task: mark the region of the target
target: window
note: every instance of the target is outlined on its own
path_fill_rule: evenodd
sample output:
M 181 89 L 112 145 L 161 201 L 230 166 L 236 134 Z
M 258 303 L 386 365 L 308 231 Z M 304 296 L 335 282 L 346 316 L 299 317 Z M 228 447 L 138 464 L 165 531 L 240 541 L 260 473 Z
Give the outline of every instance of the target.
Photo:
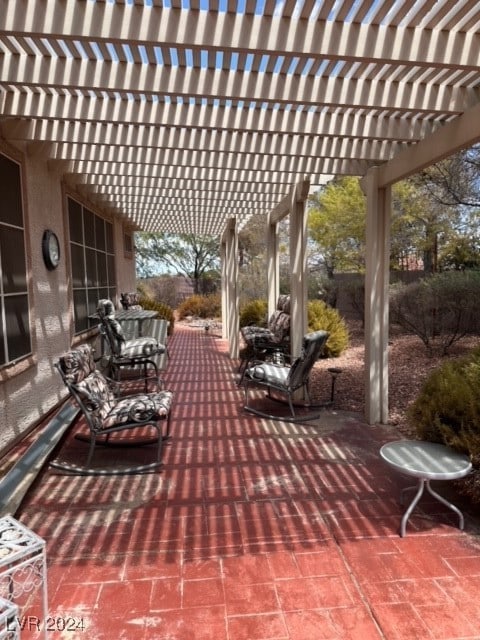
M 0 365 L 11 363 L 31 353 L 31 346 L 25 241 L 21 178 L 21 170 L 20 165 L 0 153 L 0 191 L 1 195 L 0 206 Z
M 75 330 L 76 334 L 89 329 L 91 325 L 88 316 L 95 313 L 98 300 L 104 298 L 114 299 L 116 295 L 115 280 L 115 265 L 113 235 L 113 225 L 97 215 L 73 199 L 68 198 L 68 214 L 70 237 L 71 268 L 73 292 Z

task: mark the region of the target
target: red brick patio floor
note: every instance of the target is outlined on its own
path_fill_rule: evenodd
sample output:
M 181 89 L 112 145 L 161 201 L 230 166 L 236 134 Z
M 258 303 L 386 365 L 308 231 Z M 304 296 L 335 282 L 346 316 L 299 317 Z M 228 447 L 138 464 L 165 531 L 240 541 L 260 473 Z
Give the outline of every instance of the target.
M 87 640 L 395 640 L 480 639 L 480 551 L 479 526 L 473 508 L 467 509 L 465 532 L 458 530 L 454 516 L 439 503 L 425 498 L 413 513 L 403 540 L 398 534 L 402 508 L 399 503 L 400 490 L 412 482 L 393 474 L 378 457 L 382 443 L 400 438 L 392 427 L 368 427 L 359 416 L 328 409 L 317 422 L 298 424 L 267 420 L 243 412 L 243 391 L 236 386 L 237 372 L 228 357 L 226 341 L 199 328 L 177 328 L 170 342 L 171 357 L 166 386 L 175 392 L 171 441 L 164 447 L 162 472 L 145 475 L 113 477 L 71 477 L 44 470 L 14 516 L 47 542 L 50 638 L 81 638 Z M 83 455 L 86 445 L 68 437 L 59 455 Z M 467 508 L 453 488 L 447 487 L 459 507 Z M 118 457 L 133 456 L 133 449 L 122 449 Z M 37 637 L 25 628 L 22 638 Z

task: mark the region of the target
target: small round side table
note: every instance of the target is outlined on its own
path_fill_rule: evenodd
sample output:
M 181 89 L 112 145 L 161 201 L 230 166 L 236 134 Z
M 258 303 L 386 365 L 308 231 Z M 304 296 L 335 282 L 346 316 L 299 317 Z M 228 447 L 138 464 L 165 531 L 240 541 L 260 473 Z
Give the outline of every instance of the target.
M 403 489 L 401 496 L 401 503 L 403 504 L 404 492 L 413 489 L 417 489 L 415 496 L 402 517 L 400 529 L 400 535 L 404 538 L 408 519 L 423 494 L 425 487 L 432 496 L 451 509 L 459 516 L 459 527 L 462 531 L 464 527 L 464 517 L 459 509 L 433 490 L 430 485 L 430 480 L 452 480 L 464 477 L 472 470 L 472 464 L 468 457 L 458 453 L 443 445 L 429 442 L 401 440 L 385 444 L 380 448 L 380 455 L 386 463 L 404 475 L 418 478 L 418 485 Z

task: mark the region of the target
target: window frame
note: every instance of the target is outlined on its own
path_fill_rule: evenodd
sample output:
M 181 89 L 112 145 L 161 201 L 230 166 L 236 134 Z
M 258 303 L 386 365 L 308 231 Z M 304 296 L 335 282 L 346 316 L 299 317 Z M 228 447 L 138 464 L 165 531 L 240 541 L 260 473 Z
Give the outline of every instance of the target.
M 114 242 L 114 222 L 100 215 L 71 195 L 66 195 L 66 217 L 69 236 L 69 262 L 73 311 L 73 328 L 74 336 L 78 336 L 92 329 L 91 317 L 95 312 L 98 300 L 102 298 L 109 298 L 114 301 L 117 293 Z
M 5 199 L 7 204 L 0 212 L 0 369 L 14 366 L 20 362 L 33 357 L 34 345 L 34 336 L 32 331 L 31 314 L 31 283 L 27 243 L 26 202 L 24 191 L 24 168 L 22 162 L 1 148 L 0 155 L 3 161 L 11 164 L 16 174 L 16 181 L 6 175 L 4 184 L 0 173 L 0 183 L 2 192 L 6 193 L 6 183 L 10 187 L 18 180 L 18 188 L 9 193 Z M 5 247 L 13 247 L 14 251 L 9 255 L 9 251 L 2 251 L 1 244 L 1 236 L 7 235 L 11 232 L 21 234 L 21 238 L 4 242 Z M 18 210 L 12 217 L 9 213 L 9 207 Z M 15 335 L 21 325 L 24 329 L 21 335 Z M 5 273 L 6 267 L 13 265 L 13 270 Z M 23 247 L 23 255 L 18 255 L 19 246 Z M 15 318 L 15 323 L 9 322 L 9 315 Z M 10 314 L 7 312 L 10 305 Z M 14 219 L 17 214 L 19 219 Z

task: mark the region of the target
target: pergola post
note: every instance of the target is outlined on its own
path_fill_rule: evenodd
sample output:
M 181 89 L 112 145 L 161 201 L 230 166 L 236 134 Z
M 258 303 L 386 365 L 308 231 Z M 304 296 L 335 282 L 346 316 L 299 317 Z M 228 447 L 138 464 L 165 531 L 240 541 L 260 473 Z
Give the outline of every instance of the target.
M 235 218 L 231 218 L 228 222 L 222 241 L 222 247 L 225 246 L 225 304 L 222 303 L 222 310 L 226 312 L 223 320 L 226 327 L 226 332 L 229 343 L 229 354 L 232 359 L 237 359 L 239 355 L 239 305 L 237 285 L 238 275 L 238 264 L 237 259 L 238 247 L 237 223 Z
M 278 221 L 268 221 L 266 229 L 267 261 L 267 281 L 268 303 L 268 318 L 272 315 L 275 310 L 280 289 L 279 280 L 279 248 L 278 225 Z
M 388 423 L 388 345 L 389 299 L 388 295 L 389 279 L 391 195 L 391 186 L 378 187 L 378 168 L 371 168 L 362 182 L 367 198 L 366 247 L 365 304 L 365 416 L 369 424 Z
M 221 275 L 221 303 L 222 325 L 222 338 L 228 340 L 229 337 L 228 332 L 228 325 L 227 321 L 228 313 L 228 300 L 227 281 L 227 258 L 226 241 L 224 237 L 223 237 L 220 244 L 220 253 Z
M 310 183 L 305 180 L 293 187 L 290 196 L 290 268 L 291 274 L 290 279 L 291 307 L 290 311 L 291 319 L 291 355 L 295 357 L 301 354 L 302 341 L 308 327 L 307 306 L 307 280 L 306 276 L 307 262 L 307 211 L 306 204 Z

